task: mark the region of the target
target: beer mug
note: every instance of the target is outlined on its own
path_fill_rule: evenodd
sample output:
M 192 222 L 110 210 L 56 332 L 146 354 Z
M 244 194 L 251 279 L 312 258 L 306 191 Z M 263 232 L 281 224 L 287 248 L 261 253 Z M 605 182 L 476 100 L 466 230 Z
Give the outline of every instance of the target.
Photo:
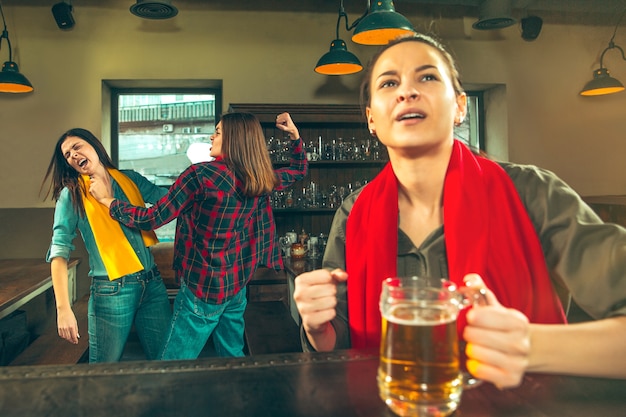
M 474 289 L 461 293 L 453 283 L 444 279 L 413 276 L 409 278 L 388 278 L 383 283 L 380 301 L 382 321 L 378 383 L 380 396 L 391 410 L 400 416 L 448 416 L 457 409 L 464 385 L 464 377 L 460 367 L 460 358 L 457 331 L 457 316 L 464 307 L 483 302 L 483 291 Z

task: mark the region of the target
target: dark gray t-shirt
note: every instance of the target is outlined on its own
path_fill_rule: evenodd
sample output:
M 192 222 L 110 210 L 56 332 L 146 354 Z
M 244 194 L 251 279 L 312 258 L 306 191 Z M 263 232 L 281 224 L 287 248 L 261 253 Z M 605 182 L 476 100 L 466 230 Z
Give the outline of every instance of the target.
M 511 178 L 538 234 L 552 283 L 566 309 L 572 298 L 590 316 L 597 319 L 626 314 L 626 229 L 616 224 L 604 223 L 582 200 L 575 191 L 554 174 L 537 166 L 499 163 Z M 435 230 L 417 248 L 402 230 L 398 229 L 398 247 L 397 270 L 398 276 L 425 275 L 436 277 L 448 277 L 443 225 Z M 336 213 L 331 228 L 322 266 L 328 269 L 340 268 L 345 270 L 345 227 L 347 217 L 361 189 L 349 195 Z M 338 286 L 338 297 L 337 316 L 332 322 L 337 334 L 336 349 L 350 348 L 347 320 L 346 284 Z M 313 350 L 302 331 L 302 345 L 307 350 Z

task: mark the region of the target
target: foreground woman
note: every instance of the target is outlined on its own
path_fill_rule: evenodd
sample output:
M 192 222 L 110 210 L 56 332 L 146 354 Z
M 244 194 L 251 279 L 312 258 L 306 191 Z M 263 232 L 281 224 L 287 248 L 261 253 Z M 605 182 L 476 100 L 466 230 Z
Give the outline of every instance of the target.
M 616 225 L 603 223 L 572 189 L 551 173 L 536 167 L 494 162 L 478 156 L 453 137 L 453 126 L 461 123 L 466 115 L 466 100 L 453 59 L 435 39 L 419 34 L 390 42 L 373 58 L 363 81 L 362 98 L 370 131 L 387 147 L 390 162 L 376 179 L 350 196 L 335 215 L 323 263 L 324 269 L 297 276 L 294 297 L 302 319 L 303 345 L 315 350 L 378 347 L 380 340 L 380 315 L 378 307 L 382 279 L 391 276 L 423 275 L 445 277 L 462 286 L 465 280 L 488 288 L 489 306 L 474 307 L 467 314 L 463 335 L 467 343 L 468 369 L 477 377 L 503 387 L 518 385 L 526 371 L 626 378 L 626 276 L 626 230 Z M 597 321 L 567 325 L 564 311 L 571 297 Z

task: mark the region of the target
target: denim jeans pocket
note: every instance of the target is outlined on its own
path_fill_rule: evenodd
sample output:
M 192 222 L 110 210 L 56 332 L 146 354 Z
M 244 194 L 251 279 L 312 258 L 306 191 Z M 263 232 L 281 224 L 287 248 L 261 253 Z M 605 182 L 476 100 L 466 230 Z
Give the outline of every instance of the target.
M 91 293 L 96 296 L 114 296 L 120 293 L 120 284 L 116 282 L 93 282 L 91 288 Z
M 224 309 L 224 305 L 216 305 L 207 303 L 195 296 L 184 282 L 181 285 L 179 292 L 183 292 L 180 295 L 180 306 L 195 315 L 207 319 L 219 318 Z

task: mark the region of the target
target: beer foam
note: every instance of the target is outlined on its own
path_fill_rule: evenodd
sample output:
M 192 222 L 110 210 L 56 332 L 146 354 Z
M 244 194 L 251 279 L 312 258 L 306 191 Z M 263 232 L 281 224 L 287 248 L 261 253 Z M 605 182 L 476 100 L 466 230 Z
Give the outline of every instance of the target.
M 413 326 L 423 326 L 445 324 L 456 320 L 458 309 L 444 305 L 437 305 L 427 306 L 411 303 L 399 303 L 401 304 L 390 305 L 388 311 L 383 313 L 384 318 L 390 322 L 397 324 Z

